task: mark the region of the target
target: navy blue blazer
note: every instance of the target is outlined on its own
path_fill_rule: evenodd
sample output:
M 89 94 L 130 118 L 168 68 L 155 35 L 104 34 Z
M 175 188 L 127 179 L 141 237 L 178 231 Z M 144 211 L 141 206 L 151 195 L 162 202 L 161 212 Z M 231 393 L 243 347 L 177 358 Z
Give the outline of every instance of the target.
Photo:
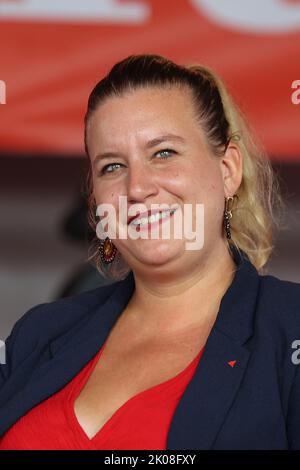
M 174 413 L 167 437 L 167 450 L 239 449 L 300 449 L 300 369 L 297 365 L 300 359 L 300 350 L 295 349 L 295 340 L 300 340 L 300 284 L 281 280 L 271 275 L 260 275 L 244 253 L 241 258 L 235 253 L 237 268 L 234 279 L 222 299 L 216 321 L 209 335 L 204 352 L 192 378 L 184 392 Z M 37 305 L 25 313 L 15 324 L 6 342 L 6 364 L 0 366 L 0 436 L 4 434 L 18 419 L 33 407 L 66 385 L 99 350 L 133 293 L 135 286 L 133 274 L 129 273 L 125 280 L 52 302 Z

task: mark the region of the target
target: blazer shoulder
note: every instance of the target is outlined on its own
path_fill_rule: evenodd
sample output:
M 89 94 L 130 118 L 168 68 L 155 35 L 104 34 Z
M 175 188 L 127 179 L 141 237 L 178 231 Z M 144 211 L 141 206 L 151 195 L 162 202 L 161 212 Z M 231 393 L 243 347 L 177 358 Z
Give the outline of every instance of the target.
M 5 342 L 5 349 L 6 363 L 0 367 L 0 371 L 5 378 L 14 364 L 16 365 L 25 358 L 37 347 L 41 348 L 57 337 L 66 332 L 86 317 L 92 314 L 97 307 L 102 305 L 110 296 L 114 290 L 117 283 L 113 283 L 78 294 L 52 301 L 38 304 L 28 310 L 17 320 Z
M 82 319 L 85 315 L 89 315 L 96 307 L 101 306 L 114 290 L 116 283 L 97 288 L 81 293 L 55 300 L 35 305 L 23 314 L 14 325 L 10 337 L 14 329 L 16 331 L 21 329 L 33 335 L 35 330 L 40 334 L 46 330 L 48 332 L 57 330 L 58 333 L 65 327 L 69 327 L 73 324 Z
M 269 275 L 262 275 L 260 276 L 262 288 L 264 293 L 273 298 L 279 300 L 285 301 L 287 305 L 291 306 L 295 305 L 296 306 L 300 306 L 300 283 L 286 280 L 279 279 L 277 276 Z
M 263 317 L 270 320 L 269 325 L 271 329 L 277 325 L 281 327 L 281 331 L 285 330 L 287 334 L 293 336 L 298 335 L 300 338 L 300 283 L 279 279 L 278 277 L 271 275 L 261 275 L 260 278 L 261 279 L 259 299 L 260 312 L 263 312 Z

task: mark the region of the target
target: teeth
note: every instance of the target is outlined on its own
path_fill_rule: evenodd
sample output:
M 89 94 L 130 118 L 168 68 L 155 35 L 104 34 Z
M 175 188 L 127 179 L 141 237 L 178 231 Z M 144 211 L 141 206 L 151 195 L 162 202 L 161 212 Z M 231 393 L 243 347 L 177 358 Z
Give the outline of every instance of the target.
M 152 223 L 159 220 L 159 219 L 163 219 L 175 212 L 174 208 L 173 210 L 168 210 L 154 214 L 149 217 L 144 217 L 136 219 L 135 218 L 132 222 L 133 225 L 145 225 L 149 223 Z

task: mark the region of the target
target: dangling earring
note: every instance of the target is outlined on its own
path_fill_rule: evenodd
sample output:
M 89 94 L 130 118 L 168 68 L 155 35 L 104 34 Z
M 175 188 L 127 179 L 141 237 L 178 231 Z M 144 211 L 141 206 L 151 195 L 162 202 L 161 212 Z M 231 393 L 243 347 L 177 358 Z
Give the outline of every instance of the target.
M 117 251 L 116 247 L 110 239 L 109 237 L 106 237 L 104 241 L 102 240 L 101 239 L 99 251 L 100 251 L 101 260 L 106 264 L 112 263 L 116 255 Z
M 224 220 L 224 226 L 226 233 L 226 235 L 227 239 L 231 239 L 231 233 L 230 220 L 232 217 L 232 209 L 234 202 L 235 198 L 239 199 L 238 198 L 237 194 L 233 196 L 225 197 L 225 201 Z

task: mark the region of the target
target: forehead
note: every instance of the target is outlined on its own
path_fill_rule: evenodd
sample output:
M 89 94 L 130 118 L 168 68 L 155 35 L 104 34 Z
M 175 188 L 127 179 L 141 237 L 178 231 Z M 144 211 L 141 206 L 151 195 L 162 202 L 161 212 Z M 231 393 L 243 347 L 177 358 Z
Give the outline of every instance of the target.
M 126 92 L 120 97 L 113 96 L 108 98 L 98 106 L 91 116 L 88 123 L 88 134 L 95 133 L 100 136 L 105 140 L 111 136 L 117 136 L 119 133 L 132 135 L 133 130 L 136 132 L 141 132 L 153 129 L 154 132 L 162 131 L 161 126 L 164 126 L 164 131 L 169 132 L 176 130 L 178 131 L 192 127 L 198 128 L 195 110 L 192 99 L 191 91 L 186 88 L 173 86 L 171 87 L 148 87 Z

